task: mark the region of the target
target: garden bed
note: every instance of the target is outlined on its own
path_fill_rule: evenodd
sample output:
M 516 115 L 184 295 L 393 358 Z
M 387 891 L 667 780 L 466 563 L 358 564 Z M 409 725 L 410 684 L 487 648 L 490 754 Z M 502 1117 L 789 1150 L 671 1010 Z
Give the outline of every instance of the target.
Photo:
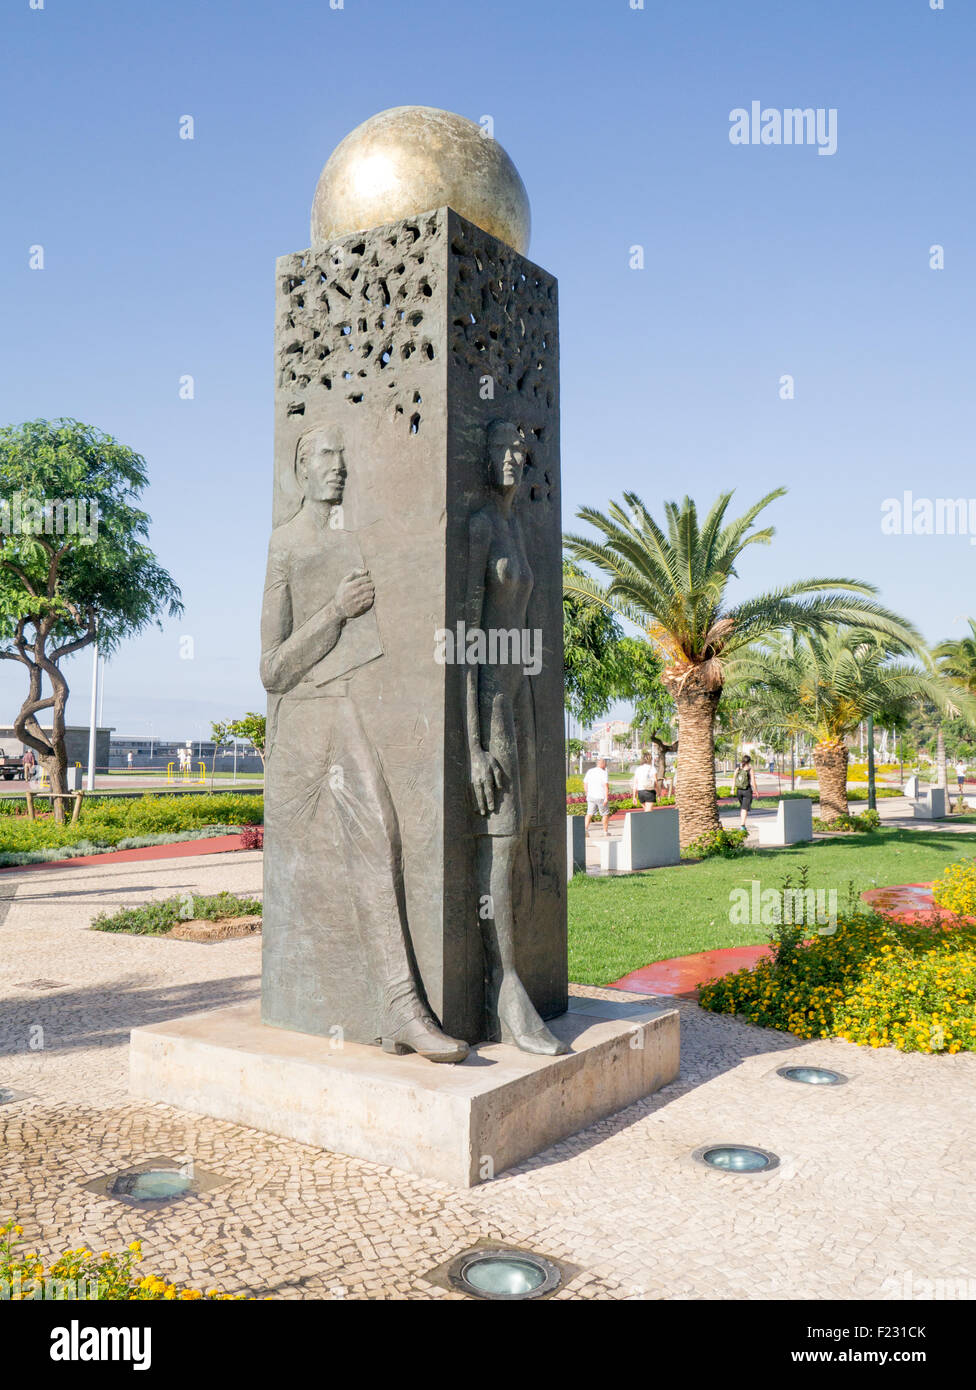
M 112 914 L 99 914 L 91 923 L 91 930 L 139 935 L 172 935 L 177 939 L 203 941 L 226 939 L 233 935 L 250 935 L 260 930 L 262 905 L 258 899 L 223 892 L 215 895 L 194 895 L 189 893 L 118 910 Z
M 135 848 L 232 833 L 244 827 L 260 825 L 263 820 L 263 799 L 262 795 L 222 794 L 189 798 L 169 799 L 149 795 L 126 801 L 96 795 L 86 799 L 77 823 L 57 823 L 50 814 L 31 821 L 22 811 L 21 804 L 10 799 L 0 800 L 0 865 L 14 865 L 95 854 L 107 850 Z M 38 808 L 45 810 L 43 798 L 38 798 Z

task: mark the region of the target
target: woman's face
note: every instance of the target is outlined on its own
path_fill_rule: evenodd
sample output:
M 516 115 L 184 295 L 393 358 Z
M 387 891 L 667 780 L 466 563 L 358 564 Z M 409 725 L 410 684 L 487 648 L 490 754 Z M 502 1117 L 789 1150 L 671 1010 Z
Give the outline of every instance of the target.
M 518 488 L 522 481 L 525 465 L 525 444 L 514 427 L 510 435 L 500 429 L 494 433 L 490 441 L 489 455 L 490 483 L 498 489 Z

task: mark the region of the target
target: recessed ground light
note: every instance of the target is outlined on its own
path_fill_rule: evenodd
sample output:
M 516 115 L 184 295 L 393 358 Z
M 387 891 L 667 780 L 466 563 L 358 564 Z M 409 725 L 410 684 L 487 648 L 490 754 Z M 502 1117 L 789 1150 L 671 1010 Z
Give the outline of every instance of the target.
M 703 1146 L 694 1152 L 693 1158 L 711 1168 L 725 1172 L 751 1174 L 771 1171 L 779 1165 L 779 1158 L 771 1152 L 752 1146 L 729 1144 L 715 1144 Z
M 536 1298 L 554 1291 L 562 1282 L 561 1272 L 553 1263 L 539 1256 L 520 1250 L 499 1248 L 471 1251 L 456 1261 L 449 1277 L 454 1287 L 475 1297 L 492 1300 L 523 1300 Z
M 578 1267 L 556 1262 L 533 1252 L 502 1246 L 493 1241 L 486 1241 L 463 1252 L 425 1275 L 427 1281 L 448 1291 L 461 1292 L 470 1297 L 496 1301 L 519 1301 L 547 1298 L 579 1273 Z
M 192 1179 L 189 1173 L 164 1169 L 151 1169 L 144 1171 L 124 1174 L 116 1178 L 109 1190 L 110 1195 L 129 1198 L 134 1201 L 144 1202 L 167 1201 L 186 1194 L 191 1189 Z
M 777 1074 L 787 1080 L 810 1085 L 838 1085 L 845 1084 L 849 1078 L 841 1073 L 829 1069 L 811 1066 L 802 1065 L 784 1067 L 777 1069 Z
M 26 1097 L 26 1094 L 9 1088 L 0 1087 L 0 1105 L 8 1104 Z
M 150 1159 L 121 1171 L 112 1173 L 83 1184 L 86 1189 L 143 1208 L 165 1205 L 189 1196 L 209 1192 L 230 1180 L 200 1169 L 192 1163 L 160 1157 Z

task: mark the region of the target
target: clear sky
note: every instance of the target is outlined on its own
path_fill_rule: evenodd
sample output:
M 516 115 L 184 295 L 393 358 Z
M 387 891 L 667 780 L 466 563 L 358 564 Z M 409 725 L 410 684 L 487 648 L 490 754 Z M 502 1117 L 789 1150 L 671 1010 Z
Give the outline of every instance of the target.
M 271 495 L 273 259 L 308 245 L 308 212 L 321 165 L 344 134 L 379 109 L 417 102 L 494 120 L 495 134 L 519 167 L 533 206 L 532 258 L 560 277 L 564 520 L 631 487 L 652 507 L 690 492 L 702 506 L 731 486 L 743 504 L 780 483 L 790 491 L 772 510 L 774 545 L 749 551 L 741 584 L 752 591 L 812 573 L 866 577 L 932 640 L 960 634 L 973 602 L 976 549 L 965 535 L 883 535 L 882 502 L 909 489 L 916 498 L 976 496 L 974 461 L 974 7 L 970 0 L 845 0 L 644 0 L 490 0 L 277 0 L 50 0 L 6 1 L 0 21 L 0 306 L 0 421 L 74 415 L 136 447 L 149 461 L 153 545 L 184 591 L 186 618 L 133 641 L 108 665 L 103 718 L 123 733 L 199 738 L 210 720 L 264 707 L 257 671 L 259 611 Z M 822 156 L 815 145 L 731 144 L 731 110 L 835 108 L 837 152 Z M 87 722 L 90 653 L 70 666 L 69 722 Z M 0 672 L 0 723 L 10 718 L 22 699 L 21 670 L 6 662 Z M 195 377 L 195 399 L 178 399 L 182 375 Z M 195 139 L 179 139 L 180 116 L 194 116 Z M 29 269 L 29 247 L 44 246 L 44 270 Z M 944 246 L 944 270 L 930 269 L 930 246 Z M 193 660 L 180 659 L 180 637 L 193 637 Z M 796 397 L 780 399 L 780 378 L 789 374 Z M 635 245 L 644 247 L 644 269 L 629 266 Z

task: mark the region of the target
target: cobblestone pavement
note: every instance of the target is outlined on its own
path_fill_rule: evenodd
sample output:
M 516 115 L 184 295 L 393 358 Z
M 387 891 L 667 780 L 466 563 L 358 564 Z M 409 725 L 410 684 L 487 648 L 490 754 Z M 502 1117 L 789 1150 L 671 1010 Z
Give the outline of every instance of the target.
M 99 1251 L 143 1238 L 147 1269 L 199 1286 L 292 1298 L 448 1299 L 461 1297 L 428 1284 L 424 1274 L 480 1240 L 491 1239 L 534 1250 L 579 1268 L 557 1297 L 570 1299 L 924 1297 L 941 1288 L 976 1290 L 976 1056 L 914 1056 L 829 1042 L 801 1043 L 682 1003 L 682 1077 L 666 1089 L 475 1189 L 462 1191 L 233 1125 L 127 1099 L 127 1035 L 132 1026 L 251 998 L 258 992 L 259 941 L 244 939 L 209 945 L 87 932 L 95 912 L 181 891 L 260 890 L 260 854 L 237 853 L 196 859 L 7 874 L 0 883 L 0 1085 L 28 1094 L 0 1107 L 0 1211 L 18 1216 L 31 1243 L 45 1253 L 85 1243 Z M 186 1160 L 226 1181 L 212 1191 L 145 1214 L 82 1186 L 94 1178 L 159 1155 Z M 690 1151 L 708 1142 L 743 1142 L 773 1149 L 783 1162 L 771 1175 L 753 1177 L 716 1173 L 691 1162 Z M 803 1087 L 775 1077 L 775 1067 L 803 1059 L 845 1071 L 852 1084 L 832 1089 Z M 576 993 L 621 1000 L 620 992 L 574 987 Z

